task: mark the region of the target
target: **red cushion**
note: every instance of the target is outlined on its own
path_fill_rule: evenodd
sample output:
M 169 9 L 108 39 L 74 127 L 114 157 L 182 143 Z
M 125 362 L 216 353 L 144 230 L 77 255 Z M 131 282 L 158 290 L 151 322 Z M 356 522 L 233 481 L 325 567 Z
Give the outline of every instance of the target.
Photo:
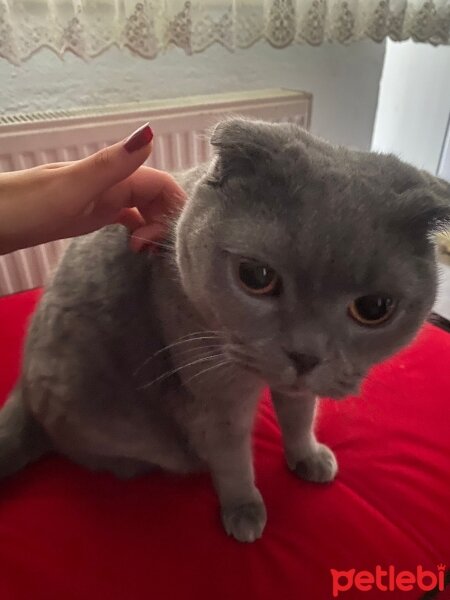
M 318 437 L 335 449 L 341 470 L 335 483 L 323 486 L 302 482 L 289 473 L 284 463 L 279 432 L 267 394 L 264 399 L 255 434 L 256 479 L 267 504 L 268 524 L 263 538 L 252 545 L 239 544 L 225 535 L 219 522 L 217 501 L 207 476 L 182 477 L 154 474 L 124 483 L 107 474 L 91 473 L 58 457 L 47 458 L 0 484 L 0 598 L 6 600 L 126 600 L 130 599 L 187 600 L 330 600 L 333 596 L 330 569 L 375 571 L 376 565 L 416 571 L 418 564 L 437 573 L 436 563 L 450 563 L 450 335 L 428 324 L 410 347 L 375 370 L 361 397 L 339 402 L 323 401 L 318 427 Z M 16 378 L 25 325 L 40 293 L 35 291 L 0 299 L 0 399 L 4 398 Z M 355 587 L 338 595 L 342 598 L 418 598 L 422 592 L 414 586 L 414 592 L 383 592 L 375 589 L 365 595 Z

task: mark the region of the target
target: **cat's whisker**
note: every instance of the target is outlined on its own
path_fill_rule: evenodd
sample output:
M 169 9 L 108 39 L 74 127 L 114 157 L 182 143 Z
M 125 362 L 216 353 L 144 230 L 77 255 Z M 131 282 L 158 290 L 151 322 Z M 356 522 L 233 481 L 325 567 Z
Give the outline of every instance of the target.
M 160 349 L 156 352 L 150 356 L 138 367 L 136 369 L 133 374 L 134 377 L 154 358 L 159 355 L 163 352 L 167 351 L 176 346 L 183 344 L 189 343 L 195 341 L 208 340 L 212 340 L 217 339 L 216 336 L 205 336 L 201 337 L 197 337 L 179 340 Z
M 221 378 L 224 386 L 227 386 L 235 380 L 236 376 L 236 370 L 230 370 L 231 367 L 236 366 L 236 364 L 233 360 L 229 360 L 231 361 L 226 365 L 224 365 L 224 367 L 218 375 L 218 378 Z M 224 375 L 228 375 L 228 377 L 227 377 L 224 382 L 223 377 Z
M 352 369 L 352 364 L 350 360 L 348 358 L 345 353 L 341 348 L 339 351 L 338 349 L 338 354 L 345 366 L 350 370 Z
M 216 368 L 231 364 L 232 361 L 230 359 L 226 359 L 226 360 L 211 366 L 203 370 L 189 378 L 184 382 L 185 385 L 194 379 Z
M 146 389 L 150 387 L 156 383 L 165 379 L 177 373 L 182 370 L 195 365 L 222 357 L 224 353 L 220 353 L 208 356 L 197 359 L 187 364 L 182 365 L 175 368 L 162 374 L 148 383 L 138 387 L 136 391 L 141 391 Z
M 157 351 L 154 355 L 155 356 L 159 354 L 164 351 L 183 344 L 190 343 L 196 341 L 209 340 L 213 340 L 217 339 L 216 336 L 212 335 L 205 335 L 207 336 L 196 337 L 183 339 L 183 340 L 176 341 L 164 347 Z
M 149 243 L 149 244 L 158 246 L 164 248 L 168 249 L 172 249 L 174 248 L 174 244 L 159 242 L 150 238 L 146 238 L 138 236 L 132 234 L 131 237 L 137 240 L 143 241 Z
M 236 364 L 246 367 L 247 365 L 254 368 L 258 364 L 258 360 L 243 350 L 238 346 L 231 346 L 229 349 L 229 354 Z
M 184 339 L 188 337 L 189 337 L 202 334 L 214 334 L 218 335 L 223 334 L 223 331 L 219 330 L 198 330 L 200 331 L 191 332 L 183 336 L 179 337 L 176 341 Z
M 209 339 L 213 340 L 214 339 L 219 340 L 218 336 L 223 334 L 223 331 L 219 330 L 199 330 L 197 331 L 188 333 L 176 339 L 173 343 L 166 346 L 162 348 L 155 353 L 150 356 L 134 371 L 133 376 L 136 376 L 142 368 L 148 364 L 148 362 L 158 355 L 165 351 L 170 349 L 176 345 L 182 342 L 187 342 L 191 341 Z
M 219 348 L 223 348 L 223 344 L 219 343 L 215 344 L 212 344 L 202 345 L 192 348 L 182 348 L 181 350 L 177 351 L 177 354 L 184 356 L 187 354 L 189 354 L 202 351 L 202 352 L 213 349 Z

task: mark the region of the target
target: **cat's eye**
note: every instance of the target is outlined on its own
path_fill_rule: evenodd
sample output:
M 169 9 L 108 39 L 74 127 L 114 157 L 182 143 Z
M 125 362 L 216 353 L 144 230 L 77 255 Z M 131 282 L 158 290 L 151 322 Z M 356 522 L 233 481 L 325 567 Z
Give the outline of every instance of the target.
M 348 310 L 351 317 L 362 326 L 372 327 L 380 325 L 388 320 L 394 313 L 396 306 L 396 302 L 392 297 L 374 294 L 359 297 L 350 304 Z
M 271 267 L 253 260 L 241 259 L 238 263 L 237 267 L 239 283 L 247 293 L 254 295 L 275 295 L 279 294 L 281 281 L 278 275 Z

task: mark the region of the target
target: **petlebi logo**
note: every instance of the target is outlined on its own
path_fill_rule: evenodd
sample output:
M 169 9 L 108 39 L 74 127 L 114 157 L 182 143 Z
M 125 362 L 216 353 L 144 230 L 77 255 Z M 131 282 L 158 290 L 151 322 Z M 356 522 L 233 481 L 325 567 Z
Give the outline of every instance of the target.
M 357 590 L 361 592 L 370 591 L 374 589 L 387 593 L 397 591 L 408 591 L 417 590 L 425 592 L 435 591 L 436 592 L 444 590 L 446 585 L 446 565 L 441 563 L 437 565 L 436 570 L 426 570 L 420 565 L 413 571 L 409 571 L 405 570 L 397 571 L 395 567 L 391 565 L 385 568 L 378 564 L 373 571 L 365 570 L 358 571 L 354 568 L 346 571 L 341 571 L 334 569 L 330 569 L 332 580 L 332 592 L 333 598 L 344 597 L 345 593 L 351 590 Z

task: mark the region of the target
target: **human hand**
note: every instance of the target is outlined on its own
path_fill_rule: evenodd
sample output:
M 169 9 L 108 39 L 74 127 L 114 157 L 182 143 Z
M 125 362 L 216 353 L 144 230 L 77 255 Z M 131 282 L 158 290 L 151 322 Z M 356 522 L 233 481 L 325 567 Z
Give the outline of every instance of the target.
M 156 239 L 164 233 L 166 217 L 179 210 L 184 201 L 184 193 L 171 176 L 167 173 L 141 165 L 150 155 L 152 148 L 152 132 L 148 124 L 140 128 L 126 140 L 105 148 L 82 160 L 45 165 L 21 171 L 0 174 L 0 254 L 58 239 L 77 236 L 96 230 L 108 224 L 119 222 L 135 233 L 130 239 L 130 247 L 136 252 L 148 241 Z

